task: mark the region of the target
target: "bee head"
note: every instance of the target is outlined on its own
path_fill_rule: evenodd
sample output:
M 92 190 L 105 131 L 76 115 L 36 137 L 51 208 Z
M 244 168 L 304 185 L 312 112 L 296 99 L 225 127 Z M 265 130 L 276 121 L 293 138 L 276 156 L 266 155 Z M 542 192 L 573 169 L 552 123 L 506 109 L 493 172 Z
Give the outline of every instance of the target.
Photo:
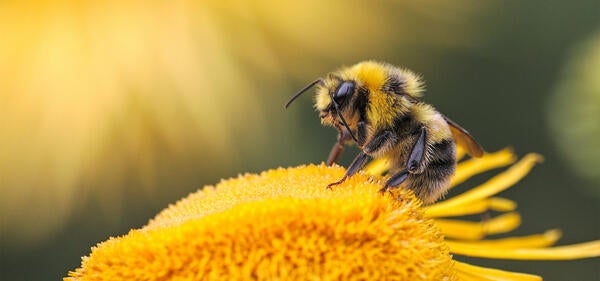
M 355 141 L 357 140 L 353 133 L 348 121 L 353 121 L 354 110 L 347 110 L 352 102 L 358 87 L 356 81 L 352 80 L 345 80 L 333 75 L 329 75 L 319 87 L 318 86 L 315 106 L 319 113 L 322 124 L 333 126 L 340 131 L 347 130 Z
M 285 108 L 286 108 L 298 97 L 303 93 L 318 83 L 316 102 L 315 108 L 319 111 L 321 123 L 335 127 L 339 130 L 341 130 L 345 127 L 355 141 L 357 140 L 344 117 L 343 112 L 348 106 L 355 93 L 357 87 L 355 82 L 350 80 L 345 81 L 335 76 L 329 75 L 327 79 L 320 78 L 314 81 L 302 89 L 296 94 L 286 103 Z
M 342 114 L 348 106 L 355 92 L 356 84 L 354 81 L 346 81 L 339 79 L 327 79 L 323 84 L 318 86 L 315 102 L 315 109 L 319 112 L 322 122 L 329 124 L 336 121 L 340 122 L 341 116 Z

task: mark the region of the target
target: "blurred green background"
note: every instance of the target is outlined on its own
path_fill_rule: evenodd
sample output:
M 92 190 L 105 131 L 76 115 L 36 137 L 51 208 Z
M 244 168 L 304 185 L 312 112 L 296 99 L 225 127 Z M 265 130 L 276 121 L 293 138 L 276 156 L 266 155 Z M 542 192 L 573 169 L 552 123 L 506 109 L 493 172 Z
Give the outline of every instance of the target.
M 468 129 L 489 152 L 511 145 L 520 155 L 539 151 L 547 160 L 504 196 L 517 200 L 524 224 L 514 234 L 538 233 L 550 228 L 562 228 L 564 236 L 560 244 L 581 242 L 600 238 L 600 2 L 596 0 L 562 1 L 307 1 L 0 1 L 0 150 L 1 280 L 58 280 L 76 267 L 94 244 L 143 225 L 161 209 L 201 187 L 244 172 L 258 172 L 270 168 L 324 161 L 336 135 L 334 129 L 322 127 L 308 97 L 303 97 L 285 112 L 282 104 L 303 85 L 330 71 L 368 58 L 401 65 L 423 74 L 428 85 L 425 100 Z M 542 262 L 479 260 L 456 257 L 476 264 L 538 274 L 549 280 L 600 280 L 599 259 Z M 483 181 L 482 177 L 460 187 L 456 193 Z M 342 162 L 348 164 L 354 151 L 348 151 Z

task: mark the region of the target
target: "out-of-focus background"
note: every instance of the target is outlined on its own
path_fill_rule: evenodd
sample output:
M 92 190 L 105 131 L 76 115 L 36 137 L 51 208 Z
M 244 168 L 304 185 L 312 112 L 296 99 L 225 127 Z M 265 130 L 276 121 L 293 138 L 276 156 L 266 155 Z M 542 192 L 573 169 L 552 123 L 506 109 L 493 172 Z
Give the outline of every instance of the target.
M 282 104 L 302 86 L 331 70 L 369 58 L 407 67 L 423 74 L 427 82 L 426 100 L 469 130 L 490 152 L 510 145 L 521 155 L 532 151 L 544 154 L 546 161 L 515 188 L 504 193 L 519 202 L 525 223 L 516 234 L 537 233 L 556 226 L 564 231 L 563 244 L 600 238 L 600 2 L 596 0 L 566 1 L 336 1 L 0 1 L 0 150 L 1 280 L 56 280 L 73 270 L 96 243 L 142 226 L 161 209 L 205 185 L 242 173 L 323 161 L 336 137 L 334 129 L 322 127 L 307 95 L 285 112 Z M 551 280 L 599 280 L 598 260 L 528 262 L 476 260 L 457 257 L 481 265 L 540 274 Z M 351 149 L 341 161 L 347 165 L 354 153 Z M 483 181 L 483 177 L 463 186 L 458 192 Z

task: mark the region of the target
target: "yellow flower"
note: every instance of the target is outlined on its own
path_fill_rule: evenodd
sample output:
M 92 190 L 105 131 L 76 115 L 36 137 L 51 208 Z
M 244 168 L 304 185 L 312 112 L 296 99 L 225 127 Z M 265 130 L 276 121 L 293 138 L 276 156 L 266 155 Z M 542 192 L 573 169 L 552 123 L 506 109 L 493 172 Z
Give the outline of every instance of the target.
M 395 189 L 393 195 L 380 195 L 378 191 L 383 180 L 378 174 L 385 170 L 385 163 L 377 160 L 367 168 L 367 172 L 357 174 L 332 191 L 325 188 L 327 184 L 340 178 L 344 172 L 343 168 L 312 165 L 267 171 L 260 174 L 248 174 L 204 188 L 162 211 L 144 227 L 117 238 L 112 238 L 94 247 L 89 257 L 83 258 L 81 267 L 69 273 L 66 281 L 91 280 L 306 280 L 542 280 L 538 276 L 473 266 L 454 260 L 452 254 L 481 257 L 511 259 L 569 259 L 600 256 L 600 240 L 568 246 L 550 247 L 560 236 L 560 231 L 551 230 L 543 234 L 493 240 L 481 240 L 485 235 L 507 232 L 517 227 L 520 223 L 515 203 L 510 200 L 491 196 L 513 185 L 524 176 L 541 157 L 531 153 L 508 169 L 483 184 L 455 197 L 430 206 L 422 206 L 409 190 Z M 512 163 L 515 157 L 508 149 L 461 162 L 453 181 L 455 185 L 478 173 Z M 440 218 L 479 213 L 490 209 L 506 213 L 482 223 Z

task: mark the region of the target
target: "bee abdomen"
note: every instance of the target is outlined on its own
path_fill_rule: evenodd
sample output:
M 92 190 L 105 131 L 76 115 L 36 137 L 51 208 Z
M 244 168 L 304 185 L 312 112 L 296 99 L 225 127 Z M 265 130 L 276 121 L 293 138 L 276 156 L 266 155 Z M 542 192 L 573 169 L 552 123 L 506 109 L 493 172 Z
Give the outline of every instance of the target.
M 453 175 L 454 173 L 456 161 L 455 156 L 455 144 L 453 140 L 449 139 L 446 139 L 432 145 L 430 150 L 431 156 L 426 166 L 426 171 L 434 172 L 441 177 L 448 177 Z
M 450 180 L 456 169 L 455 150 L 455 145 L 453 139 L 445 139 L 430 146 L 429 155 L 428 160 L 422 173 L 416 174 L 412 174 L 407 178 L 406 187 L 412 190 L 418 198 L 427 204 L 432 203 L 438 199 L 446 193 L 450 183 Z

